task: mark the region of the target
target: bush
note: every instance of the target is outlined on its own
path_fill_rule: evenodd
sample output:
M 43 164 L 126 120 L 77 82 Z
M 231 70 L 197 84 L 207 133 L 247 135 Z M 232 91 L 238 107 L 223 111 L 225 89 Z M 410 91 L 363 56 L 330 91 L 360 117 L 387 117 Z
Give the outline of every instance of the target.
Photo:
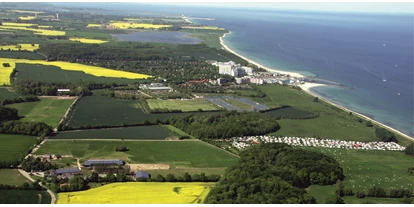
M 380 187 L 373 187 L 369 189 L 368 192 L 367 196 L 374 197 L 386 197 L 387 195 L 385 189 L 384 189 Z
M 412 143 L 406 147 L 405 152 L 406 154 L 410 155 L 414 155 L 414 143 Z
M 365 198 L 365 196 L 366 196 L 364 192 L 361 192 L 359 191 L 355 194 L 356 198 Z

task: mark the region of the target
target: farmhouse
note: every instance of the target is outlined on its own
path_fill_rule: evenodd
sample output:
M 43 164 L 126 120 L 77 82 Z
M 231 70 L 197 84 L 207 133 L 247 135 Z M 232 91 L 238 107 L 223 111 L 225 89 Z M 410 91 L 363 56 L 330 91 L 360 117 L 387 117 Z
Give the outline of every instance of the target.
M 140 171 L 136 172 L 136 179 L 143 178 L 150 178 L 150 176 L 148 172 L 144 171 Z
M 124 162 L 121 160 L 85 160 L 83 166 L 88 167 L 90 167 L 94 165 L 124 165 Z
M 49 172 L 51 176 L 56 177 L 58 176 L 62 178 L 62 177 L 66 177 L 69 178 L 75 175 L 80 174 L 81 171 L 77 168 L 60 168 L 62 169 L 53 170 L 49 170 Z

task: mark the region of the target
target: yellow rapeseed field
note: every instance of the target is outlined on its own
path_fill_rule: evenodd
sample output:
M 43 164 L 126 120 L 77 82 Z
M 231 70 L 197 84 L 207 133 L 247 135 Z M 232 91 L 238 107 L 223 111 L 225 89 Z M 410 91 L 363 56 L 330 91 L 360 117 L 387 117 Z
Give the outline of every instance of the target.
M 10 12 L 19 13 L 31 13 L 36 14 L 34 13 L 41 14 L 45 12 L 42 12 L 36 11 L 24 10 L 9 10 Z
M 15 45 L 10 45 L 4 46 L 0 46 L 0 49 L 7 50 L 9 49 L 13 51 L 19 51 L 19 49 L 22 50 L 33 51 L 39 48 L 39 44 L 19 44 Z
M 210 188 L 214 186 L 214 183 L 208 183 L 192 182 L 186 183 L 138 182 L 127 182 L 125 183 L 115 183 L 83 191 L 77 192 L 59 193 L 57 203 L 60 204 L 193 204 L 202 203 L 210 190 Z
M 38 28 L 52 28 L 53 26 L 39 25 Z
M 38 24 L 23 23 L 6 22 L 5 22 L 4 23 L 3 21 L 2 26 L 19 27 L 28 27 L 37 25 Z
M 15 67 L 15 63 L 14 62 L 0 61 L 0 85 L 7 84 L 5 85 L 10 85 L 10 76 L 12 72 Z M 3 63 L 9 63 L 10 67 L 5 67 L 4 68 Z
M 64 70 L 79 71 L 83 71 L 84 73 L 100 77 L 112 77 L 116 78 L 139 79 L 145 79 L 152 76 L 147 75 L 116 70 L 99 67 L 86 65 L 75 63 L 71 63 L 59 61 L 50 61 L 50 62 L 42 60 L 15 59 L 7 58 L 0 58 L 0 66 L 4 63 L 9 63 L 12 67 L 6 69 L 10 70 L 2 70 L 0 73 L 0 85 L 4 84 L 2 83 L 10 84 L 9 78 L 12 71 L 15 66 L 15 63 L 35 64 L 48 65 L 59 67 Z
M 36 18 L 35 16 L 20 16 L 22 17 L 18 17 L 18 19 L 23 20 L 32 20 Z
M 135 18 L 124 18 L 125 21 L 143 21 L 141 19 Z
M 110 23 L 110 27 L 111 26 L 118 29 L 140 28 L 151 29 L 153 28 L 156 29 L 167 27 L 172 27 L 172 25 L 162 25 L 148 24 L 142 23 L 124 22 L 113 22 L 115 23 Z
M 108 42 L 108 41 L 94 39 L 78 38 L 69 38 L 70 41 L 78 41 L 83 43 L 96 44 L 100 44 Z
M 101 27 L 101 24 L 88 24 L 87 27 L 90 28 L 97 27 Z
M 64 36 L 65 34 L 65 32 L 63 31 L 49 30 L 41 29 L 27 28 L 23 26 L 0 26 L 0 29 L 4 29 L 19 30 L 23 30 L 32 31 L 34 35 L 35 34 L 47 36 Z

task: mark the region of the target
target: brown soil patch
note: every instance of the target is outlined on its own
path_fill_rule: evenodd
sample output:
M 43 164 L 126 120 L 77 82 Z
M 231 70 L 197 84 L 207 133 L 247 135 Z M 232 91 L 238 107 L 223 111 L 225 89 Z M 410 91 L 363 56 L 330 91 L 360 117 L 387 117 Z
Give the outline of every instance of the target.
M 170 166 L 167 164 L 128 164 L 131 168 L 132 171 L 147 170 L 164 169 L 170 169 Z

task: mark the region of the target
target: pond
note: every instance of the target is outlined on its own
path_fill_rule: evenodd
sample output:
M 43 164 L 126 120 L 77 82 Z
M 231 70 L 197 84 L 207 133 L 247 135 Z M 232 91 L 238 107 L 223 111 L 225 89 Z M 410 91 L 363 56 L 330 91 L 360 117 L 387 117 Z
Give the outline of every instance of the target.
M 197 44 L 201 42 L 199 39 L 193 38 L 188 36 L 189 33 L 180 32 L 176 31 L 171 31 L 169 32 L 135 32 L 128 34 L 111 34 L 112 37 L 122 39 L 120 40 L 135 42 L 148 42 L 165 43 L 186 44 Z

